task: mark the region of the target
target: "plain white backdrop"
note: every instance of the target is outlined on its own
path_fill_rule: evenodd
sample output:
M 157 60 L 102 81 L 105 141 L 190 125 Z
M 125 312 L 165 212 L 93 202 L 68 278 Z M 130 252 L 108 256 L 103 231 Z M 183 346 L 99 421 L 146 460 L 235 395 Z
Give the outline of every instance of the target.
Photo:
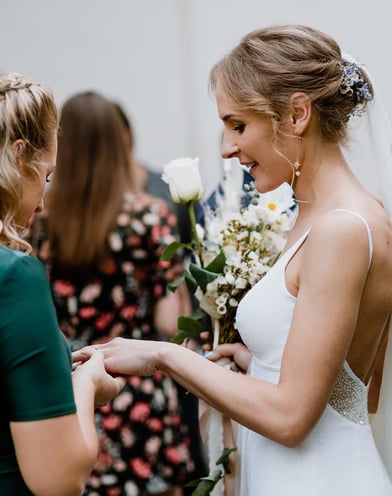
M 387 105 L 388 111 L 392 115 L 392 63 L 388 54 L 392 41 L 392 0 L 330 0 L 323 2 L 315 0 L 276 1 L 255 0 L 94 0 L 0 0 L 0 72 L 16 71 L 45 82 L 53 91 L 59 105 L 73 93 L 90 89 L 98 91 L 122 104 L 133 122 L 136 134 L 138 156 L 156 170 L 160 170 L 165 163 L 180 156 L 199 156 L 207 194 L 221 178 L 220 141 L 222 127 L 217 116 L 214 99 L 208 92 L 208 73 L 213 64 L 232 47 L 249 31 L 272 23 L 293 22 L 309 24 L 333 35 L 343 48 L 366 65 L 375 79 Z

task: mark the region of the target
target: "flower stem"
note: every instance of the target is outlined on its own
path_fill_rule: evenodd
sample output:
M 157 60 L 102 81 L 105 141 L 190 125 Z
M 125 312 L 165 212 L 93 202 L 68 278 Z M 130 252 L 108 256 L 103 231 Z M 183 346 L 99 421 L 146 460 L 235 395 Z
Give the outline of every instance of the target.
M 201 261 L 201 243 L 199 238 L 198 235 L 196 227 L 196 220 L 194 207 L 194 203 L 195 202 L 191 201 L 187 204 L 188 208 L 188 212 L 191 224 L 191 228 L 192 238 L 195 244 L 195 251 L 200 261 Z

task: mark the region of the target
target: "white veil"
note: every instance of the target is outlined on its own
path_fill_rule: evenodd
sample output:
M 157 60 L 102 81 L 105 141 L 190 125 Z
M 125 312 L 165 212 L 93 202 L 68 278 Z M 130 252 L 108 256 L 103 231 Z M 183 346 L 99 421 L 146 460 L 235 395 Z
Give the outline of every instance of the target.
M 368 190 L 382 201 L 387 212 L 392 220 L 392 129 L 387 112 L 383 105 L 381 95 L 367 71 L 366 72 L 372 84 L 374 98 L 368 103 L 366 112 L 363 116 L 353 117 L 350 123 L 350 134 L 351 140 L 348 146 L 343 149 L 344 154 L 352 170 L 364 186 Z M 388 342 L 385 358 L 380 398 L 377 413 L 371 418 L 371 422 L 377 446 L 383 459 L 390 476 L 392 477 L 392 334 L 392 321 L 391 323 Z M 352 62 L 356 62 L 350 55 L 344 54 L 342 59 Z M 361 71 L 366 70 L 361 66 Z

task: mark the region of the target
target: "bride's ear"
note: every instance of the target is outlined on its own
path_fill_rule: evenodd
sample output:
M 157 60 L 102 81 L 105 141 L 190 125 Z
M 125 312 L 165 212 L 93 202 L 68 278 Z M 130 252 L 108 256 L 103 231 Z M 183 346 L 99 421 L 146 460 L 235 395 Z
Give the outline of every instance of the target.
M 296 92 L 291 96 L 290 101 L 290 117 L 293 134 L 297 136 L 301 136 L 305 131 L 309 124 L 311 118 L 312 112 L 312 104 L 310 100 L 309 96 L 304 93 L 300 92 Z

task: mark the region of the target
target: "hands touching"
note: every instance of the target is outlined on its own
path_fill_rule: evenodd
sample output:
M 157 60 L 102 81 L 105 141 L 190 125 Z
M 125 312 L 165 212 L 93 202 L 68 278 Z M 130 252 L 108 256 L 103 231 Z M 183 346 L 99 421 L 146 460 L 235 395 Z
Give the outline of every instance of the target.
M 117 395 L 125 385 L 125 378 L 118 376 L 114 377 L 105 371 L 104 357 L 102 353 L 90 345 L 89 349 L 90 351 L 89 357 L 84 360 L 74 360 L 74 366 L 73 379 L 74 383 L 79 382 L 91 381 L 94 385 L 95 397 L 95 407 L 99 407 L 104 405 Z
M 72 354 L 74 362 L 84 362 L 90 359 L 97 350 L 104 355 L 104 364 L 107 372 L 112 375 L 120 375 L 124 376 L 135 375 L 139 375 L 144 376 L 153 375 L 158 368 L 157 360 L 160 348 L 168 343 L 157 341 L 150 341 L 136 340 L 124 338 L 116 338 L 104 344 L 85 347 L 77 351 Z
M 100 379 L 102 386 L 106 385 L 97 399 L 104 401 L 111 394 L 116 395 L 120 389 L 113 393 L 116 388 L 120 388 L 119 383 L 124 384 L 119 376 L 139 375 L 144 376 L 153 375 L 162 365 L 161 357 L 169 350 L 176 351 L 175 355 L 179 362 L 188 360 L 187 354 L 182 357 L 183 353 L 179 353 L 182 347 L 168 342 L 135 340 L 124 338 L 116 338 L 106 343 L 85 347 L 73 353 L 73 361 L 81 364 L 76 368 L 75 373 L 92 362 L 91 365 L 98 368 L 102 367 L 101 371 L 103 375 Z M 221 344 L 208 356 L 209 360 L 224 366 L 229 366 L 233 370 L 246 373 L 250 362 L 251 353 L 243 343 Z M 107 370 L 107 374 L 102 371 L 103 367 Z M 176 373 L 174 369 L 168 373 Z

